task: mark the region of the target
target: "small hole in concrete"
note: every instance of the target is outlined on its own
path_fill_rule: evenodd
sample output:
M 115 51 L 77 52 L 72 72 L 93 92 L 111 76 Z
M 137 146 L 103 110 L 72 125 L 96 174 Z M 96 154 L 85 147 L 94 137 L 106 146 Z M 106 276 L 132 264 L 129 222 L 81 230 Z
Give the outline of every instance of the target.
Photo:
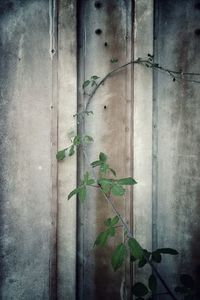
M 105 104 L 104 109 L 107 109 L 107 106 Z
M 199 36 L 200 34 L 200 29 L 199 28 L 194 31 L 197 36 Z
M 51 51 L 52 54 L 56 52 L 55 51 L 53 48 Z
M 98 36 L 99 35 L 102 33 L 102 30 L 100 29 L 96 29 L 95 32 Z
M 100 9 L 103 5 L 100 1 L 96 1 L 95 3 L 95 7 L 98 9 Z
M 105 41 L 104 46 L 107 47 L 108 45 L 107 41 L 106 43 Z
M 200 10 L 200 3 L 196 3 L 194 7 L 196 7 L 194 8 Z

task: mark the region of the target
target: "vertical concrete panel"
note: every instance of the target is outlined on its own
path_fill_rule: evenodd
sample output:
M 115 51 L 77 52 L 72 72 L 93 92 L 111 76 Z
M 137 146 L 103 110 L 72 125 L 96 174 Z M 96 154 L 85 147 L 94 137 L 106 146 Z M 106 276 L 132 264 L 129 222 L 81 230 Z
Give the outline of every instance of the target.
M 78 64 L 79 74 L 79 109 L 83 109 L 87 97 L 82 98 L 82 83 L 93 75 L 97 75 L 101 77 L 105 76 L 109 71 L 131 59 L 131 20 L 132 16 L 131 1 L 79 1 L 79 60 Z M 86 130 L 86 133 L 94 137 L 95 141 L 94 145 L 88 147 L 87 154 L 90 161 L 97 160 L 100 151 L 104 152 L 108 155 L 110 165 L 116 170 L 119 177 L 128 176 L 132 175 L 131 163 L 132 159 L 131 154 L 131 133 L 132 124 L 131 81 L 126 79 L 131 79 L 131 70 L 124 69 L 114 75 L 108 80 L 99 89 L 91 103 L 89 110 L 94 111 L 94 115 L 87 118 L 81 126 L 80 131 Z M 79 222 L 78 230 L 79 234 L 78 239 L 78 299 L 120 299 L 120 292 L 123 288 L 126 270 L 122 268 L 114 273 L 111 266 L 110 258 L 115 246 L 123 240 L 123 235 L 120 229 L 115 239 L 111 239 L 106 248 L 92 248 L 97 234 L 105 228 L 103 223 L 106 217 L 115 216 L 101 194 L 91 190 L 84 204 L 78 204 Z M 130 220 L 130 191 L 127 191 L 126 200 L 113 199 L 116 205 L 129 224 Z M 83 175 L 84 171 L 88 169 L 86 162 L 82 163 L 79 159 L 79 174 Z M 114 65 L 109 61 L 113 58 L 117 58 L 118 62 Z
M 58 14 L 58 149 L 62 149 L 71 143 L 69 135 L 70 131 L 76 132 L 76 120 L 72 117 L 77 111 L 77 91 L 76 80 L 77 76 L 76 63 L 76 1 L 65 0 L 59 1 Z M 76 299 L 76 221 L 76 201 L 73 197 L 70 201 L 67 201 L 67 196 L 76 186 L 76 155 L 64 161 L 58 163 L 58 259 L 58 299 L 63 299 L 71 300 Z
M 49 1 L 33 1 L 0 1 L 0 46 L 1 50 L 0 63 L 0 93 L 0 149 L 1 171 L 0 188 L 1 210 L 0 233 L 1 275 L 0 299 L 51 299 L 50 289 L 52 268 L 52 243 L 51 239 L 54 226 L 54 215 L 52 203 L 51 154 L 51 135 L 52 115 L 51 111 L 52 95 L 52 63 L 49 51 L 50 40 L 49 31 Z
M 151 250 L 152 246 L 152 164 L 152 125 L 153 115 L 152 104 L 153 100 L 152 87 L 152 70 L 147 69 L 145 66 L 135 65 L 134 68 L 134 105 L 133 132 L 134 172 L 134 176 L 139 183 L 134 188 L 134 212 L 133 216 L 134 224 L 134 232 L 135 236 L 144 248 Z M 145 1 L 135 1 L 135 37 L 134 58 L 148 58 L 148 53 L 153 54 L 153 1 L 143 0 Z M 149 271 L 149 267 L 145 266 L 144 270 L 140 270 L 136 269 L 135 279 L 143 280 Z
M 154 138 L 156 145 L 156 155 L 155 157 L 156 171 L 153 184 L 157 185 L 154 196 L 157 200 L 156 218 L 157 226 L 157 235 L 154 246 L 162 247 L 164 246 L 175 247 L 180 253 L 179 258 L 164 260 L 162 270 L 170 282 L 173 287 L 178 272 L 187 272 L 192 273 L 200 258 L 196 243 L 199 239 L 199 229 L 200 222 L 199 218 L 200 176 L 199 170 L 200 158 L 199 153 L 200 131 L 200 124 L 199 111 L 200 107 L 199 96 L 199 85 L 184 81 L 174 82 L 164 74 L 159 73 L 155 75 L 155 126 L 157 129 L 154 134 Z M 156 54 L 155 61 L 161 65 L 166 66 L 172 69 L 180 69 L 187 72 L 198 72 L 200 67 L 199 58 L 199 19 L 200 15 L 199 6 L 196 1 L 156 1 L 156 11 L 157 15 L 155 23 L 155 46 Z

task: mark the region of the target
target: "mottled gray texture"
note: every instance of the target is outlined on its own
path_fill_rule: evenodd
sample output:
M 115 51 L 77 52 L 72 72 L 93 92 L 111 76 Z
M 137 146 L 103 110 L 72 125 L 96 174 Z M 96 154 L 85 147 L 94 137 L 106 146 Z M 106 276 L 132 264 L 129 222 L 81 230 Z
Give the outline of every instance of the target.
M 183 81 L 179 82 L 174 82 L 165 74 L 159 73 L 155 74 L 154 89 L 155 93 L 154 114 L 154 165 L 155 175 L 153 181 L 156 186 L 154 197 L 155 222 L 157 225 L 157 237 L 154 231 L 154 247 L 161 247 L 165 246 L 174 247 L 180 252 L 179 259 L 164 260 L 162 271 L 166 276 L 172 287 L 178 272 L 185 272 L 193 274 L 194 267 L 200 262 L 199 248 L 200 202 L 200 104 L 199 97 L 200 85 Z M 195 33 L 199 26 L 200 10 L 194 5 L 198 2 L 192 1 L 182 0 L 180 1 L 156 1 L 155 44 L 155 61 L 162 65 L 175 70 L 180 69 L 187 72 L 199 72 L 200 66 L 200 54 L 199 50 L 200 42 L 200 36 Z
M 0 6 L 0 135 L 0 158 L 1 162 L 0 189 L 1 212 L 0 231 L 1 279 L 0 298 L 7 300 L 15 299 L 22 300 L 49 299 L 49 282 L 50 278 L 49 267 L 51 259 L 50 254 L 50 234 L 52 226 L 51 207 L 51 144 L 50 138 L 51 126 L 51 59 L 49 55 L 49 7 L 48 1 L 19 1 L 1 1 Z

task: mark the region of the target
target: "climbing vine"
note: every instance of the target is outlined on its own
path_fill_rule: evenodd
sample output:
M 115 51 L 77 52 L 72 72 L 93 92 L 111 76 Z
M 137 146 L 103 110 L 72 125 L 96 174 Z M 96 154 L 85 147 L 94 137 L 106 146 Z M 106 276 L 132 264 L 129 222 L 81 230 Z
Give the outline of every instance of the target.
M 77 147 L 82 152 L 88 165 L 88 169 L 85 173 L 80 181 L 78 186 L 68 194 L 68 200 L 75 196 L 83 203 L 86 199 L 90 187 L 95 188 L 101 191 L 102 196 L 110 206 L 113 212 L 113 215 L 104 220 L 104 230 L 98 234 L 94 243 L 94 247 L 105 247 L 109 240 L 115 236 L 117 229 L 122 228 L 125 237 L 124 241 L 118 244 L 111 255 L 111 265 L 116 272 L 123 264 L 128 255 L 132 263 L 137 264 L 140 269 L 147 264 L 151 265 L 152 272 L 149 277 L 147 283 L 137 282 L 134 284 L 131 291 L 134 297 L 138 300 L 155 298 L 156 296 L 167 295 L 172 299 L 176 300 L 181 299 L 187 300 L 194 299 L 199 299 L 199 296 L 195 289 L 195 281 L 190 275 L 184 274 L 180 274 L 180 285 L 173 290 L 168 286 L 168 284 L 157 269 L 156 265 L 162 262 L 162 255 L 178 255 L 178 251 L 171 248 L 161 248 L 157 249 L 152 252 L 143 248 L 141 244 L 135 238 L 131 230 L 112 200 L 113 196 L 118 197 L 124 197 L 127 186 L 132 186 L 138 183 L 132 177 L 118 178 L 117 174 L 113 167 L 109 165 L 109 158 L 105 153 L 101 152 L 95 161 L 91 162 L 87 154 L 86 149 L 87 145 L 94 142 L 93 137 L 86 134 L 82 135 L 77 134 L 71 138 L 71 144 L 57 153 L 57 159 L 60 161 L 75 154 Z M 96 75 L 92 75 L 89 79 L 85 80 L 82 86 L 86 98 L 86 103 L 84 109 L 75 115 L 78 124 L 93 112 L 88 109 L 95 94 L 100 87 L 107 79 L 127 66 L 133 64 L 138 64 L 144 67 L 152 69 L 156 71 L 163 72 L 170 76 L 174 82 L 182 80 L 194 83 L 200 83 L 198 79 L 200 74 L 184 72 L 181 70 L 177 71 L 162 67 L 153 61 L 153 56 L 149 54 L 147 58 L 139 58 L 133 61 L 128 62 L 112 70 L 102 78 Z M 159 280 L 165 291 L 161 293 L 157 293 L 157 283 Z M 91 89 L 88 95 L 87 89 Z M 112 63 L 117 61 L 113 58 Z

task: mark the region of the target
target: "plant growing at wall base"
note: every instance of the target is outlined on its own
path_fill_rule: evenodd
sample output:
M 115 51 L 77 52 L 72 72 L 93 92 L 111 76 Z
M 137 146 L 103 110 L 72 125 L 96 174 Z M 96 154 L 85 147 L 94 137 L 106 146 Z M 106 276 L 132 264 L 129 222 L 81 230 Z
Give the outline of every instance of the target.
M 75 154 L 77 147 L 81 150 L 88 164 L 88 169 L 80 180 L 79 185 L 72 190 L 68 196 L 68 200 L 76 196 L 81 202 L 85 201 L 90 188 L 95 188 L 100 190 L 103 197 L 112 209 L 113 215 L 104 220 L 104 230 L 98 234 L 94 243 L 94 247 L 105 247 L 110 239 L 114 238 L 117 230 L 121 230 L 124 235 L 124 241 L 118 244 L 113 251 L 110 260 L 114 271 L 117 271 L 123 264 L 128 255 L 132 263 L 137 264 L 138 268 L 143 268 L 148 263 L 151 267 L 152 271 L 146 284 L 142 282 L 136 282 L 133 286 L 131 291 L 135 299 L 152 299 L 156 296 L 167 295 L 172 299 L 179 299 L 179 295 L 183 299 L 187 300 L 192 299 L 197 299 L 196 296 L 194 280 L 189 275 L 183 274 L 180 277 L 181 285 L 176 287 L 174 292 L 169 286 L 157 269 L 156 265 L 161 263 L 163 255 L 178 255 L 177 250 L 170 248 L 161 248 L 151 251 L 144 249 L 140 243 L 136 240 L 127 224 L 113 202 L 113 197 L 125 198 L 126 186 L 133 186 L 138 183 L 133 177 L 118 178 L 115 170 L 110 166 L 108 157 L 105 153 L 100 152 L 98 157 L 95 161 L 90 162 L 86 149 L 87 145 L 93 142 L 93 138 L 88 134 L 81 135 L 77 134 L 71 138 L 71 145 L 57 152 L 57 159 L 60 161 Z M 93 112 L 89 110 L 89 106 L 93 97 L 101 85 L 111 76 L 125 67 L 131 64 L 137 64 L 155 70 L 164 72 L 171 77 L 173 81 L 184 80 L 196 83 L 200 83 L 197 79 L 188 79 L 188 75 L 195 76 L 200 75 L 196 73 L 188 73 L 180 71 L 176 71 L 161 67 L 159 64 L 153 62 L 153 56 L 149 54 L 146 59 L 138 58 L 114 69 L 104 76 L 102 79 L 97 75 L 93 75 L 88 79 L 83 82 L 82 86 L 84 95 L 88 97 L 84 109 L 75 115 L 78 124 Z M 157 293 L 157 281 L 159 280 L 164 288 L 164 293 Z

